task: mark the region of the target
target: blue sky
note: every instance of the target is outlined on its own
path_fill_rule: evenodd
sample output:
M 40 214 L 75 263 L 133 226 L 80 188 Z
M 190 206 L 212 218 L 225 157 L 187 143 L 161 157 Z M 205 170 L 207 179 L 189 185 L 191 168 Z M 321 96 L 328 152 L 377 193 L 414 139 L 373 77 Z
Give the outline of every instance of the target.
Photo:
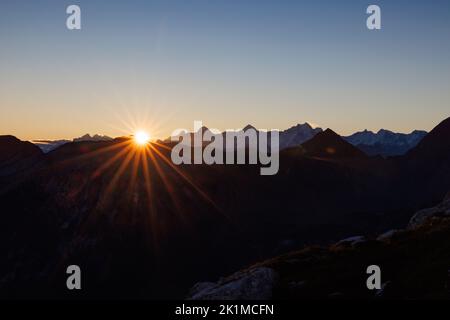
M 242 127 L 249 123 L 261 128 L 284 128 L 307 121 L 346 134 L 359 130 L 384 128 L 405 132 L 415 129 L 430 129 L 450 114 L 450 1 L 333 1 L 201 0 L 167 1 L 136 0 L 122 1 L 91 0 L 87 1 L 46 1 L 2 0 L 0 4 L 0 134 L 13 134 L 23 139 L 52 138 L 70 138 L 89 132 L 115 136 L 125 134 L 136 127 L 145 127 L 157 136 L 164 137 L 177 128 L 191 128 L 194 120 L 202 120 L 206 126 L 222 129 Z M 382 31 L 369 31 L 366 27 L 366 7 L 375 3 L 382 8 Z M 66 30 L 66 7 L 71 4 L 80 5 L 82 12 L 82 31 Z

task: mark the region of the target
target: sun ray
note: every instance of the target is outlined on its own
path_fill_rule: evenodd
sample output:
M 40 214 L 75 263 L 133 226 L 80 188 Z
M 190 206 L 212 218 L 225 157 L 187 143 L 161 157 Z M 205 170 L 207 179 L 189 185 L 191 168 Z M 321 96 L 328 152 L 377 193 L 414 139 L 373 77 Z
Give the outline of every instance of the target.
M 141 159 L 142 163 L 145 186 L 147 194 L 147 200 L 149 212 L 149 215 L 144 215 L 143 219 L 145 224 L 150 232 L 145 234 L 148 238 L 149 236 L 152 241 L 149 242 L 153 244 L 153 249 L 157 254 L 158 250 L 158 239 L 159 235 L 157 233 L 159 230 L 159 228 L 156 228 L 156 221 L 152 192 L 152 186 L 150 172 L 148 166 L 148 164 L 144 150 L 140 150 Z M 147 219 L 150 218 L 150 220 Z
M 67 159 L 58 162 L 58 165 L 67 165 L 72 162 L 75 162 L 91 158 L 92 157 L 100 155 L 107 152 L 115 150 L 128 145 L 130 144 L 130 140 L 125 140 L 127 141 L 117 142 L 113 142 L 113 144 L 93 150 L 83 154 Z
M 156 154 L 160 156 L 161 159 L 165 162 L 189 184 L 208 202 L 215 208 L 219 211 L 222 212 L 222 211 L 208 195 L 202 190 L 187 176 L 169 160 L 158 150 L 153 146 L 151 144 L 150 147 L 154 150 Z
M 148 156 L 151 160 L 155 167 L 158 174 L 160 176 L 166 190 L 168 194 L 176 208 L 177 212 L 184 212 L 183 208 L 180 204 L 180 202 L 169 179 L 164 171 L 161 167 L 152 151 L 151 151 L 149 146 L 145 150 Z M 183 214 L 179 216 L 184 220 L 185 220 Z
M 173 149 L 163 144 L 153 141 L 152 144 L 155 145 L 156 145 L 167 150 L 171 151 Z
M 133 197 L 133 193 L 135 190 L 136 182 L 138 173 L 140 156 L 142 156 L 139 154 L 143 151 L 140 149 L 135 151 L 135 155 L 134 156 L 132 169 L 130 182 L 129 185 L 129 190 L 133 191 L 132 192 L 131 196 Z
M 114 174 L 113 178 L 111 180 L 108 184 L 104 192 L 103 193 L 104 199 L 102 199 L 102 201 L 106 201 L 110 197 L 113 190 L 121 176 L 132 159 L 136 152 L 134 149 L 133 151 L 129 152 L 125 159 L 123 161 L 120 165 L 118 169 Z
M 115 162 L 121 157 L 123 156 L 133 148 L 131 147 L 133 146 L 129 145 L 109 159 L 96 170 L 94 172 L 91 177 L 91 178 L 95 178 L 105 171 L 105 170 Z

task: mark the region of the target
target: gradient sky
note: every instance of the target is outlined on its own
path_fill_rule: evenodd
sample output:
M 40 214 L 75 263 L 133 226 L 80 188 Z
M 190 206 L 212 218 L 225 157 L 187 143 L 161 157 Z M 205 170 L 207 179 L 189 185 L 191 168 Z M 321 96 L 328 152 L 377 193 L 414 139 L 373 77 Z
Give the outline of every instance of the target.
M 240 128 L 250 123 L 259 128 L 283 129 L 306 121 L 345 135 L 363 129 L 377 130 L 383 128 L 404 132 L 419 129 L 429 130 L 450 114 L 450 0 L 347 1 L 325 0 L 306 1 L 226 0 L 190 0 L 168 1 L 136 0 L 118 1 L 96 0 L 72 1 L 0 0 L 0 134 L 12 134 L 22 139 L 45 139 L 72 138 L 88 132 L 115 136 L 127 134 L 136 127 L 144 127 L 155 136 L 166 137 L 176 128 L 192 129 L 194 120 L 202 120 L 208 127 L 222 129 Z M 366 27 L 366 7 L 371 4 L 379 4 L 382 10 L 382 31 L 369 31 Z M 82 11 L 82 31 L 66 30 L 66 7 L 71 4 L 79 4 Z

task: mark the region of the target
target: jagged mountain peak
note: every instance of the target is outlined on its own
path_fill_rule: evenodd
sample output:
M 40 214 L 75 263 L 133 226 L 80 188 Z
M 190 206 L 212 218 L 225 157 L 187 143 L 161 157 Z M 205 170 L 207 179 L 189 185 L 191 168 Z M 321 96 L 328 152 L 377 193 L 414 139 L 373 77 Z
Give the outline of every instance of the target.
M 291 147 L 298 146 L 314 137 L 317 133 L 322 132 L 322 128 L 313 128 L 307 121 L 303 124 L 298 124 L 286 130 L 280 132 L 280 149 Z
M 251 129 L 257 131 L 258 131 L 255 127 L 249 124 L 247 124 L 243 129 L 243 131 L 246 131 Z
M 88 133 L 78 138 L 74 138 L 73 141 L 73 142 L 90 141 L 109 141 L 113 140 L 113 138 L 103 135 L 95 134 L 92 136 Z
M 300 124 L 300 123 L 295 126 L 295 128 L 300 128 L 313 129 L 313 128 L 308 122 L 304 122 L 306 123 Z
M 379 129 L 377 132 L 377 134 L 393 134 L 395 133 L 391 131 L 386 129 Z
M 340 139 L 340 136 L 335 132 L 331 129 L 330 128 L 326 128 L 328 129 L 324 130 L 322 135 L 332 136 L 335 137 L 339 137 Z
M 378 130 L 377 133 L 365 129 L 364 131 L 360 131 L 343 138 L 348 142 L 362 150 L 367 154 L 373 156 L 377 155 L 388 156 L 393 156 L 405 154 L 409 150 L 416 146 L 427 133 L 423 131 L 416 130 L 409 134 L 398 133 L 385 129 Z
M 364 158 L 368 157 L 363 152 L 346 141 L 342 137 L 332 130 L 328 128 L 324 131 L 319 133 L 312 139 L 302 144 L 302 148 L 304 149 L 306 155 L 315 157 L 336 158 Z

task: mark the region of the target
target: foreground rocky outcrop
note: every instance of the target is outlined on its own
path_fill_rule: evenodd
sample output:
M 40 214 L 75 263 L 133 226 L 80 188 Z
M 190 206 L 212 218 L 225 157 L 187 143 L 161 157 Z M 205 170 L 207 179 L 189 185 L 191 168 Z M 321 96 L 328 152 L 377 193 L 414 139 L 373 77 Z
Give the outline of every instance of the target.
M 411 219 L 409 223 L 408 228 L 412 229 L 418 227 L 422 224 L 429 219 L 443 217 L 450 217 L 450 192 L 449 192 L 443 202 L 437 206 L 421 210 L 414 215 Z
M 320 246 L 312 246 L 265 261 L 215 283 L 197 284 L 188 295 L 188 299 L 293 299 L 324 298 L 328 299 L 345 298 L 370 299 L 450 299 L 450 281 L 449 277 L 450 267 L 450 193 L 443 202 L 434 208 L 419 211 L 414 216 L 405 230 L 390 230 L 378 236 L 372 237 L 351 237 L 326 247 Z M 371 264 L 380 266 L 382 284 L 380 290 L 368 290 L 366 286 L 367 275 L 366 270 Z
M 197 284 L 191 289 L 190 294 L 191 299 L 198 300 L 266 300 L 272 298 L 272 291 L 278 279 L 278 275 L 273 269 L 265 267 L 258 267 L 237 273 L 227 278 L 222 279 L 217 283 L 206 282 Z

